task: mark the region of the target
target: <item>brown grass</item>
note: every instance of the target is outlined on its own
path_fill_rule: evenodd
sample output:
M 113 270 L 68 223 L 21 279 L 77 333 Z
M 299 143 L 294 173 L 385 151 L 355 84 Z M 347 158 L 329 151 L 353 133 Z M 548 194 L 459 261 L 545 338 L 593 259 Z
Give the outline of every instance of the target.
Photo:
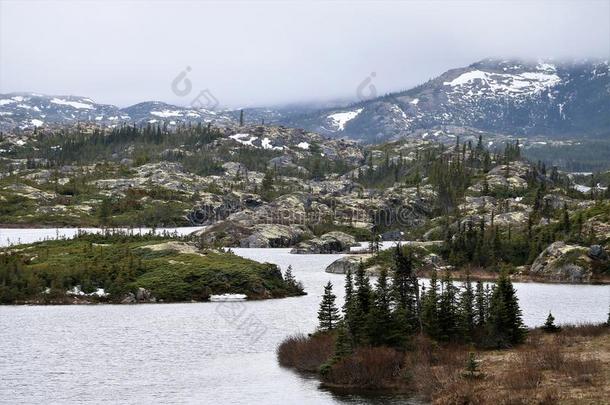
M 313 372 L 317 371 L 322 364 L 327 361 L 334 351 L 334 336 L 326 333 L 319 333 L 308 337 L 302 334 L 293 335 L 284 340 L 277 349 L 277 354 L 280 365 L 294 368 L 300 371 Z
M 468 378 L 465 370 L 468 354 L 474 348 L 464 345 L 440 345 L 424 336 L 416 336 L 411 343 L 411 349 L 403 353 L 389 348 L 360 348 L 351 356 L 332 365 L 324 377 L 326 384 L 352 388 L 387 389 L 409 392 L 422 401 L 438 405 L 477 404 L 509 405 L 526 404 L 606 404 L 610 395 L 610 328 L 593 325 L 564 326 L 559 333 L 549 334 L 539 330 L 530 331 L 526 343 L 516 348 L 505 350 L 481 351 L 476 352 L 480 373 L 476 378 Z M 278 349 L 278 354 L 284 365 L 297 364 L 299 369 L 314 370 L 332 355 L 333 337 L 316 335 L 310 338 L 296 335 Z M 315 353 L 309 353 L 308 349 L 315 349 Z
M 386 347 L 364 347 L 358 349 L 350 356 L 339 361 L 332 366 L 325 378 L 326 382 L 336 385 L 355 387 L 366 389 L 374 389 L 387 388 L 399 384 L 399 378 L 402 366 L 403 355 L 394 349 Z

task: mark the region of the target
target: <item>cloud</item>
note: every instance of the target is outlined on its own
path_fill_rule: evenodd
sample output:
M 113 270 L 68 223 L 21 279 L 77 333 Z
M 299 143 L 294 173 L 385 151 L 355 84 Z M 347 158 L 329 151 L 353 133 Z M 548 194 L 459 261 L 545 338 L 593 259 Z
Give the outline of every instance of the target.
M 150 99 L 185 104 L 191 100 L 171 92 L 171 81 L 188 66 L 192 68 L 188 75 L 195 90 L 209 89 L 223 105 L 241 106 L 356 97 L 356 87 L 372 72 L 376 72 L 375 85 L 380 93 L 402 89 L 418 84 L 448 69 L 466 65 L 486 57 L 554 57 L 559 58 L 608 57 L 610 53 L 610 2 L 594 1 L 492 1 L 319 2 L 161 1 L 86 1 L 0 1 L 0 91 L 33 91 L 54 94 L 74 94 L 93 97 L 96 101 L 124 105 Z

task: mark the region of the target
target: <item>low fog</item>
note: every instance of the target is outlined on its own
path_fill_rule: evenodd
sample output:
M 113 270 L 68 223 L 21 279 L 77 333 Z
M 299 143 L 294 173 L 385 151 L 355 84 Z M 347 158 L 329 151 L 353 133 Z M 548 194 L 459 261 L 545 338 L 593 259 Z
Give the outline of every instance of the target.
M 51 94 L 71 94 L 91 97 L 98 102 L 124 106 L 145 100 L 159 100 L 186 106 L 200 90 L 208 89 L 225 107 L 273 105 L 324 100 L 352 100 L 363 80 L 370 77 L 379 94 L 411 87 L 454 67 L 464 66 L 486 57 L 553 58 L 608 58 L 610 51 L 610 1 L 465 2 L 457 1 L 320 2 L 158 1 L 32 1 L 4 1 L 0 2 L 0 92 L 28 91 Z M 182 96 L 171 89 L 171 83 L 181 72 L 191 81 L 192 91 Z

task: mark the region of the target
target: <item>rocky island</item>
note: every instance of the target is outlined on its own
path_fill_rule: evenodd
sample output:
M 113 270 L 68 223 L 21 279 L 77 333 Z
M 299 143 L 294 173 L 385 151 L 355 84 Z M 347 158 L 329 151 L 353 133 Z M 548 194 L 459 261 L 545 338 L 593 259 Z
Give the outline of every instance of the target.
M 72 239 L 48 241 L 0 249 L 0 304 L 37 304 L 138 303 L 207 301 L 214 295 L 239 294 L 248 299 L 278 298 L 305 294 L 303 288 L 289 273 L 284 277 L 276 264 L 260 263 L 246 259 L 231 253 L 217 250 L 202 249 L 194 242 L 150 235 L 127 235 L 119 232 L 100 235 L 92 234 L 82 234 Z

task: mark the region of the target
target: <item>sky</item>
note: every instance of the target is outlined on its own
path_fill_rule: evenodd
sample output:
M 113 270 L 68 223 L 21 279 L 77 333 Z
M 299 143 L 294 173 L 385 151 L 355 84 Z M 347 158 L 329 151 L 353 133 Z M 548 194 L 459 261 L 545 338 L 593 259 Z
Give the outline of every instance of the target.
M 97 102 L 126 106 L 148 99 L 189 106 L 204 90 L 223 106 L 235 108 L 333 100 L 353 100 L 363 95 L 361 89 L 379 94 L 410 88 L 455 67 L 465 66 L 487 57 L 511 58 L 610 58 L 610 0 L 574 1 L 376 1 L 148 1 L 90 0 L 70 1 L 0 0 L 0 93 L 25 91 L 57 95 L 69 94 L 90 97 Z

